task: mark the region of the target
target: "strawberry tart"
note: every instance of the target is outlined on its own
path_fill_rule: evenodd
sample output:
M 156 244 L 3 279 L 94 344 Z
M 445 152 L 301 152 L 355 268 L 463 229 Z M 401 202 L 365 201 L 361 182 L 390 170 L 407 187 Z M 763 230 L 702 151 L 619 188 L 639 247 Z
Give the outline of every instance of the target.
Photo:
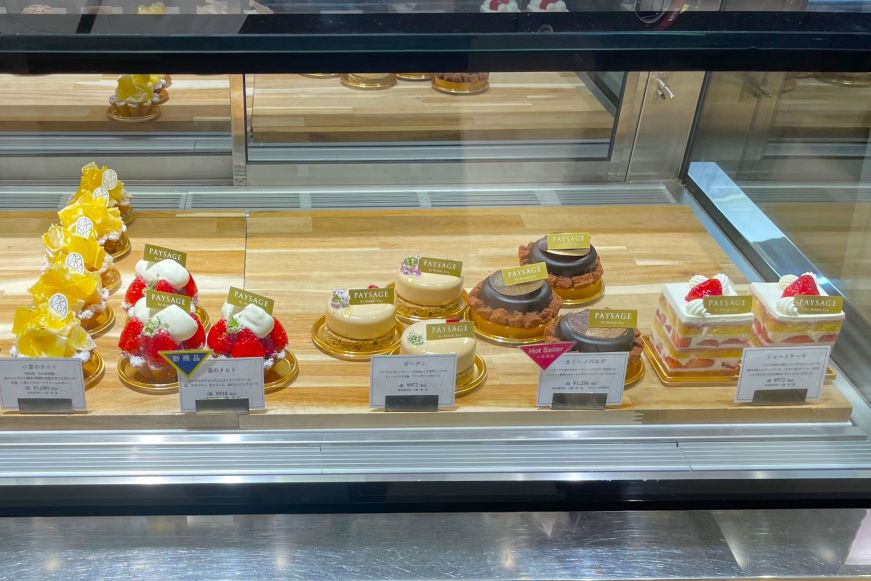
M 141 298 L 130 310 L 130 317 L 120 335 L 119 346 L 122 352 L 122 359 L 126 359 L 135 371 L 135 379 L 151 383 L 170 383 L 176 380 L 176 370 L 161 356 L 159 352 L 183 349 L 200 349 L 204 347 L 206 337 L 204 328 L 196 313 L 188 313 L 176 305 L 170 305 L 159 310 L 147 308 L 146 298 Z
M 530 0 L 525 9 L 529 12 L 568 12 L 567 6 L 563 0 Z
M 136 276 L 128 288 L 121 306 L 130 316 L 134 307 L 144 296 L 147 289 L 163 292 L 184 295 L 191 298 L 191 311 L 195 310 L 198 296 L 198 290 L 194 279 L 188 269 L 172 259 L 165 259 L 155 262 L 141 260 L 136 263 L 135 270 Z
M 225 303 L 222 309 L 222 318 L 213 325 L 208 334 L 207 344 L 217 358 L 231 358 L 254 357 L 263 358 L 264 370 L 269 370 L 286 355 L 285 350 L 288 343 L 287 334 L 279 321 L 262 308 L 253 304 L 248 304 L 242 307 Z
M 706 296 L 739 296 L 727 275 L 721 273 L 709 278 L 697 274 L 685 283 L 671 283 L 665 285 L 659 298 L 651 340 L 660 363 L 671 374 L 731 375 L 737 372 L 744 347 L 747 345 L 753 320 L 753 313 L 727 314 L 715 314 L 708 311 L 704 301 Z
M 776 283 L 752 283 L 750 289 L 754 299 L 753 311 L 754 317 L 752 339 L 753 345 L 768 346 L 807 344 L 835 344 L 845 317 L 845 312 L 801 314 L 795 300 L 797 296 L 811 296 L 826 297 L 830 296 L 819 285 L 813 273 L 805 273 L 800 276 L 785 275 Z
M 480 6 L 480 12 L 485 13 L 494 13 L 503 12 L 508 13 L 515 12 L 519 12 L 519 6 L 515 0 L 487 0 Z

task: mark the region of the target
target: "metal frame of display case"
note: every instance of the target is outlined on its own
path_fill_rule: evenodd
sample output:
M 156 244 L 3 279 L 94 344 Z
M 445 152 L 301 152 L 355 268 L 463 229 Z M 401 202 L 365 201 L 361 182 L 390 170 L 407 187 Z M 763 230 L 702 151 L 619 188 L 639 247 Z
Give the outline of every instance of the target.
M 859 506 L 871 503 L 871 450 L 868 405 L 842 378 L 843 390 L 856 409 L 852 423 L 814 425 L 678 426 L 464 428 L 322 429 L 240 432 L 228 417 L 228 428 L 203 432 L 177 431 L 23 432 L 0 433 L 0 515 L 365 511 L 459 511 L 544 509 Z M 35 17 L 0 15 L 0 71 L 24 73 L 116 71 L 147 68 L 169 72 L 244 72 L 350 70 L 586 70 L 673 71 L 667 74 L 650 73 L 634 87 L 646 99 L 635 131 L 627 127 L 620 149 L 636 152 L 631 159 L 616 151 L 623 179 L 661 179 L 659 172 L 676 173 L 684 158 L 680 147 L 662 152 L 662 132 L 677 132 L 685 144 L 692 126 L 692 114 L 678 127 L 663 127 L 666 117 L 645 105 L 661 101 L 662 84 L 686 80 L 689 102 L 696 103 L 702 86 L 699 70 L 871 70 L 871 14 L 676 13 L 670 29 L 654 30 L 630 13 L 479 15 L 338 15 L 330 18 L 302 15 L 152 18 L 119 16 Z M 239 153 L 246 130 L 244 99 L 233 104 L 234 182 L 250 181 Z M 710 231 L 733 257 L 742 257 L 712 222 Z M 752 266 L 743 261 L 748 278 L 755 278 Z M 709 221 L 691 198 L 683 199 Z M 233 92 L 245 89 L 234 76 Z

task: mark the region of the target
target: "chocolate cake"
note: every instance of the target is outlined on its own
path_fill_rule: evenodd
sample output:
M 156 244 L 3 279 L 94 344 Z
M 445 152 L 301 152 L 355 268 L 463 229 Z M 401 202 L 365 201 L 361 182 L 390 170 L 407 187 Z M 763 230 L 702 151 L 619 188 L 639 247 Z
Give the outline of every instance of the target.
M 529 328 L 543 325 L 556 318 L 563 300 L 553 293 L 550 287 L 542 280 L 508 286 L 504 285 L 501 271 L 496 271 L 473 288 L 469 295 L 468 304 L 479 316 L 493 323 L 513 327 Z
M 545 342 L 573 341 L 575 344 L 570 351 L 590 353 L 605 352 L 629 352 L 629 366 L 638 361 L 643 347 L 640 330 L 631 328 L 590 328 L 589 323 L 589 311 L 585 309 L 562 316 L 558 321 L 554 321 L 547 325 L 545 332 Z
M 523 265 L 540 262 L 545 262 L 549 275 L 548 284 L 559 292 L 559 289 L 576 289 L 593 285 L 601 280 L 603 272 L 597 251 L 592 245 L 588 249 L 561 250 L 549 251 L 547 245 L 547 238 L 545 237 L 520 247 L 518 253 L 520 264 Z

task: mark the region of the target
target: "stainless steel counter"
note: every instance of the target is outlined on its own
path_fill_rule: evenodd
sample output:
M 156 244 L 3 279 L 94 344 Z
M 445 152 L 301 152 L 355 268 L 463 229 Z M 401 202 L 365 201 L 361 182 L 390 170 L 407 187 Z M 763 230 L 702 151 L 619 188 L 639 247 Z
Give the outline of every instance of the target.
M 647 579 L 858 576 L 871 574 L 871 522 L 865 510 L 845 510 L 523 513 L 193 516 L 33 518 L 0 518 L 0 578 L 17 580 L 146 579 Z

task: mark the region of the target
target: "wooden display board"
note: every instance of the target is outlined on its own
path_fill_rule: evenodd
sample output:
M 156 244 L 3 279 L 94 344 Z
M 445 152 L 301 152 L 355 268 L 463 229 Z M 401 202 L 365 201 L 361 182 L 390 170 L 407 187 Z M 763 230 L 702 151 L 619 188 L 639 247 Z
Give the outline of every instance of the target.
M 743 291 L 741 275 L 687 207 L 673 205 L 429 210 L 254 212 L 246 219 L 244 212 L 141 212 L 129 230 L 134 252 L 118 263 L 125 285 L 110 301 L 123 322 L 119 305 L 146 242 L 188 251 L 188 264 L 199 286 L 201 303 L 216 321 L 229 285 L 241 287 L 276 299 L 275 315 L 282 321 L 301 366 L 300 376 L 290 388 L 267 396 L 268 411 L 264 414 L 195 416 L 178 413 L 178 396 L 143 395 L 125 388 L 116 377 L 120 323 L 96 342 L 107 367 L 104 381 L 87 393 L 89 414 L 72 416 L 26 416 L 10 413 L 0 414 L 0 429 L 241 427 L 253 428 L 436 426 L 476 426 L 847 421 L 852 408 L 834 386 L 826 385 L 821 401 L 801 406 L 750 407 L 734 405 L 735 387 L 665 387 L 648 367 L 644 380 L 626 391 L 623 407 L 601 411 L 559 412 L 534 408 L 538 368 L 519 350 L 479 342 L 479 351 L 487 360 L 489 376 L 482 390 L 459 400 L 456 411 L 406 414 L 371 411 L 368 406 L 368 364 L 338 361 L 317 350 L 308 337 L 313 320 L 322 313 L 332 288 L 390 283 L 403 256 L 417 254 L 463 260 L 467 289 L 498 268 L 517 265 L 517 247 L 551 231 L 590 230 L 605 269 L 606 295 L 595 305 L 638 309 L 641 331 L 648 332 L 662 284 L 686 280 L 694 274 L 728 273 Z M 50 213 L 0 213 L 0 235 L 5 259 L 0 265 L 0 349 L 7 355 L 12 344 L 11 325 L 15 308 L 29 301 L 26 291 L 42 264 L 39 237 L 53 221 Z

